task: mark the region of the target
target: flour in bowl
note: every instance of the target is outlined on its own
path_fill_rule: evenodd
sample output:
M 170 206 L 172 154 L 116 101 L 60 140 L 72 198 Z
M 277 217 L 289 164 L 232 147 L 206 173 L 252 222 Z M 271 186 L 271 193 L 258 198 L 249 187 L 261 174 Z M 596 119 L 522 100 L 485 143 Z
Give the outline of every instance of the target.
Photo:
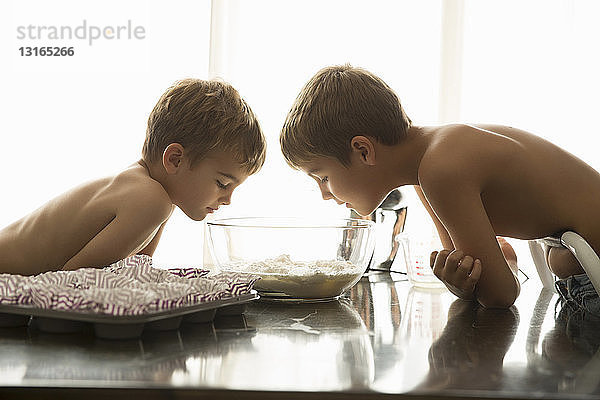
M 261 292 L 270 292 L 283 293 L 290 296 L 301 298 L 324 298 L 335 297 L 356 283 L 362 275 L 363 270 L 349 261 L 331 260 L 318 260 L 309 262 L 293 261 L 289 255 L 284 254 L 272 259 L 249 263 L 238 262 L 230 264 L 224 269 L 239 272 L 249 273 L 262 277 L 253 286 Z

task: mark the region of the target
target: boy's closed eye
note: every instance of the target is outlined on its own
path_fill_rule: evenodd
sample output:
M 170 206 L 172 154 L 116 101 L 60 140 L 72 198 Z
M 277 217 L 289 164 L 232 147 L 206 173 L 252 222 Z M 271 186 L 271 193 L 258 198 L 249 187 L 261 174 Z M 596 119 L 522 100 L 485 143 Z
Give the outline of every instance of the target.
M 217 173 L 222 177 L 218 179 L 216 179 L 216 183 L 219 188 L 224 190 L 229 188 L 230 187 L 232 183 L 236 185 L 240 183 L 240 179 L 232 174 L 230 173 L 222 172 L 218 171 Z M 224 181 L 228 183 L 223 183 Z
M 230 184 L 223 184 L 220 180 L 216 180 L 216 182 L 217 186 L 221 189 L 227 189 L 229 185 Z

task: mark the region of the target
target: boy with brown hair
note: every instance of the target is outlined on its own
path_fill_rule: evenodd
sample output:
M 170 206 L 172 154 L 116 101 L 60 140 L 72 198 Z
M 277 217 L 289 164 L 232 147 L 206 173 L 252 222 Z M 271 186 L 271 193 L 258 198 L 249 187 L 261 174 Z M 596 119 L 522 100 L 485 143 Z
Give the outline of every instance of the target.
M 30 275 L 52 270 L 72 270 L 81 267 L 102 267 L 135 254 L 152 255 L 157 246 L 162 232 L 175 206 L 179 207 L 190 219 L 200 221 L 223 205 L 230 204 L 232 192 L 250 175 L 259 171 L 265 160 L 266 143 L 257 119 L 248 105 L 230 84 L 212 80 L 186 79 L 176 83 L 163 94 L 150 114 L 141 159 L 116 175 L 85 183 L 55 198 L 30 214 L 6 227 L 0 231 L 0 272 Z
M 365 70 L 345 65 L 323 68 L 304 86 L 288 114 L 280 136 L 281 149 L 288 164 L 315 179 L 325 200 L 332 199 L 364 216 L 373 212 L 391 190 L 404 185 L 413 185 L 435 224 L 444 248 L 431 254 L 431 265 L 435 274 L 456 295 L 465 299 L 475 299 L 486 307 L 510 307 L 520 292 L 516 254 L 502 236 L 523 239 L 543 238 L 567 230 L 575 231 L 585 238 L 598 254 L 600 245 L 600 174 L 575 156 L 533 134 L 509 126 L 456 124 L 439 126 L 415 126 L 405 113 L 396 94 L 380 78 Z M 547 254 L 547 261 L 553 272 L 562 279 L 580 275 L 584 270 L 567 249 L 551 248 Z

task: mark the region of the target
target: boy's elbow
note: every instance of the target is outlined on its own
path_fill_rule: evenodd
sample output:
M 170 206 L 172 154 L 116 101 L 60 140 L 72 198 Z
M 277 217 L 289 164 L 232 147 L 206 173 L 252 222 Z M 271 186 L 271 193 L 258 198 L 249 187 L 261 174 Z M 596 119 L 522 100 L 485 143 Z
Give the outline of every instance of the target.
M 498 276 L 491 281 L 487 280 L 485 285 L 481 281 L 477 284 L 476 293 L 476 299 L 483 307 L 490 308 L 510 308 L 514 303 L 520 292 L 520 283 L 516 275 L 511 272 L 509 267 L 505 264 L 503 268 L 506 273 Z
M 485 308 L 510 308 L 514 303 L 520 291 L 518 286 L 513 290 L 506 290 L 501 293 L 479 293 L 477 297 L 477 301 Z
M 482 296 L 477 298 L 478 302 L 485 308 L 501 308 L 505 309 L 509 308 L 513 305 L 516 298 L 505 298 L 499 297 L 495 298 Z

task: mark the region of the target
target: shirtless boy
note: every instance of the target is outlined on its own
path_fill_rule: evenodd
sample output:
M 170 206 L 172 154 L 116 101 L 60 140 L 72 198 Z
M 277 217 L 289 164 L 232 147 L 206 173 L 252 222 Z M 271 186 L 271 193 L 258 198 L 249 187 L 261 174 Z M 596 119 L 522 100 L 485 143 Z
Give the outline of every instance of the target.
M 543 238 L 568 230 L 576 231 L 587 240 L 598 254 L 600 245 L 600 174 L 575 156 L 533 134 L 509 126 L 456 124 L 441 126 L 416 126 L 411 123 L 394 92 L 379 78 L 364 70 L 346 65 L 323 68 L 305 85 L 288 114 L 280 138 L 283 153 L 289 165 L 306 173 L 316 181 L 325 200 L 332 199 L 364 216 L 373 212 L 391 190 L 404 185 L 413 185 L 436 225 L 444 250 L 432 253 L 431 262 L 434 272 L 455 295 L 467 299 L 475 299 L 486 307 L 507 307 L 513 304 L 520 291 L 515 253 L 502 236 L 523 239 Z M 567 249 L 551 248 L 547 260 L 552 271 L 562 279 L 585 272 Z
M 176 83 L 163 94 L 149 116 L 146 136 L 141 159 L 116 175 L 85 183 L 50 201 L 38 209 L 0 231 L 0 272 L 27 275 L 53 270 L 72 270 L 81 267 L 105 266 L 135 254 L 152 255 L 157 246 L 162 232 L 175 206 L 179 207 L 191 219 L 200 221 L 223 205 L 230 204 L 232 192 L 250 175 L 261 169 L 265 159 L 265 140 L 258 122 L 250 108 L 233 87 L 223 82 L 188 79 Z

